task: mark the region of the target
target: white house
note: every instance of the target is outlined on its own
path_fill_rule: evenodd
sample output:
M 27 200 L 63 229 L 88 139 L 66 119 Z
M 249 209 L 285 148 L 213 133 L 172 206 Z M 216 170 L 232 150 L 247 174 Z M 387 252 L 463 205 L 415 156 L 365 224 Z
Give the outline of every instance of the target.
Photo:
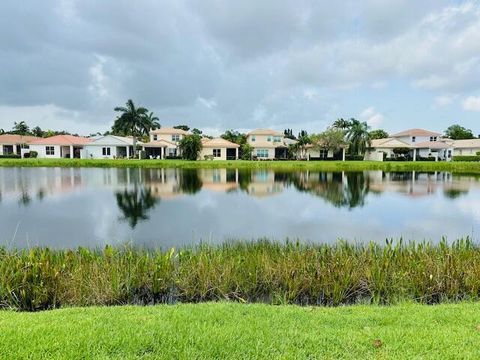
M 365 160 L 370 160 L 383 161 L 384 156 L 387 158 L 394 158 L 399 149 L 404 149 L 411 158 L 416 161 L 418 157 L 427 158 L 432 156 L 436 160 L 441 160 L 450 161 L 453 154 L 454 145 L 453 140 L 441 138 L 441 134 L 423 129 L 409 129 L 393 135 L 388 138 L 378 139 L 372 140 L 371 146 L 365 155 Z
M 103 159 L 126 158 L 132 157 L 134 153 L 133 148 L 133 138 L 110 135 L 98 137 L 83 147 L 82 158 L 93 159 Z M 137 145 L 142 146 L 142 142 L 137 141 Z
M 274 130 L 268 129 L 257 129 L 252 131 L 247 134 L 247 142 L 253 149 L 253 156 L 259 159 L 267 159 L 271 160 L 276 159 L 286 159 L 288 146 L 284 140 L 284 134 L 280 132 Z
M 93 141 L 88 138 L 70 135 L 57 135 L 51 137 L 38 139 L 29 143 L 30 151 L 36 151 L 38 154 L 38 158 L 82 158 L 82 154 L 85 146 Z
M 33 141 L 40 139 L 40 138 L 32 136 L 28 136 L 9 134 L 0 135 L 0 155 L 19 155 L 23 156 L 26 152 L 29 152 L 29 144 Z
M 170 157 L 176 157 L 181 155 L 178 146 L 179 142 L 187 135 L 190 135 L 190 133 L 181 129 L 169 128 L 160 128 L 150 132 L 150 141 L 142 146 L 146 152 L 147 157 L 154 158 L 162 159 Z
M 224 160 L 234 160 L 238 159 L 238 151 L 240 146 L 237 144 L 229 141 L 222 138 L 216 138 L 212 139 L 204 138 L 202 141 L 202 149 L 199 155 L 199 159 Z
M 477 139 L 459 140 L 454 140 L 453 142 L 454 152 L 454 156 L 475 156 L 477 152 L 480 152 L 480 138 L 475 138 Z

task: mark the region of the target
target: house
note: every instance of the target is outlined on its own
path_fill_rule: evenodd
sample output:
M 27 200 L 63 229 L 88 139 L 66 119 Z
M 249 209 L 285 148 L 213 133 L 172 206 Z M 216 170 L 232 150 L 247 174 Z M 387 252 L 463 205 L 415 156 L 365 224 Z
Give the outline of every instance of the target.
M 70 135 L 57 135 L 52 137 L 38 139 L 30 142 L 30 151 L 36 151 L 38 154 L 38 158 L 82 158 L 82 153 L 86 145 L 92 142 L 92 139 Z
M 480 138 L 475 138 L 477 139 L 459 140 L 453 140 L 454 154 L 454 156 L 475 156 L 479 151 L 480 153 Z
M 142 146 L 146 152 L 147 157 L 153 158 L 164 159 L 170 157 L 176 157 L 181 155 L 180 150 L 178 147 L 179 142 L 187 135 L 190 135 L 190 133 L 181 129 L 169 128 L 159 128 L 161 129 L 152 130 L 150 133 L 150 141 Z
M 342 145 L 337 151 L 321 147 L 321 144 L 307 144 L 305 147 L 305 154 L 306 160 L 337 160 L 346 161 L 346 149 L 349 145 Z
M 216 138 L 212 139 L 204 138 L 202 141 L 202 149 L 199 156 L 199 159 L 225 160 L 234 160 L 238 159 L 238 151 L 240 146 L 237 144 L 229 141 L 222 138 Z
M 97 137 L 91 141 L 91 142 L 84 146 L 83 152 L 80 157 L 90 159 L 99 159 L 128 158 L 134 155 L 133 146 L 133 138 L 110 135 L 105 136 Z M 137 141 L 137 145 L 142 146 L 142 142 Z
M 29 152 L 29 145 L 32 141 L 40 139 L 40 138 L 32 136 L 28 136 L 9 134 L 0 135 L 0 156 L 7 155 L 19 155 L 23 156 L 26 152 Z
M 383 161 L 384 158 L 388 159 L 397 157 L 400 153 L 415 161 L 419 158 L 435 158 L 435 160 L 441 160 L 450 161 L 452 157 L 454 145 L 452 140 L 441 138 L 442 134 L 422 129 L 409 129 L 390 136 L 389 138 L 378 139 L 372 140 L 370 148 L 365 155 L 365 160 Z
M 283 133 L 274 130 L 268 129 L 257 129 L 252 131 L 247 134 L 247 142 L 253 149 L 253 157 L 260 159 L 267 159 L 271 160 L 276 159 L 287 159 L 287 152 L 288 146 L 285 142 Z

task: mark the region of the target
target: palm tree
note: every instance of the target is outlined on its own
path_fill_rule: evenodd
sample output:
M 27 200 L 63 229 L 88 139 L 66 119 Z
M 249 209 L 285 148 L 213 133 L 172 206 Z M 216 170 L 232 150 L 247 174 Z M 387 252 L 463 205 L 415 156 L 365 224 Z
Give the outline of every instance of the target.
M 344 118 L 340 118 L 335 121 L 334 120 L 333 127 L 335 128 L 345 130 L 350 128 L 354 119 L 348 120 L 342 119 Z
M 117 205 L 123 215 L 120 219 L 128 222 L 131 228 L 135 228 L 140 221 L 149 220 L 148 212 L 155 207 L 158 201 L 153 195 L 150 189 L 139 187 L 136 182 L 134 188 L 131 190 L 118 191 L 116 194 Z
M 121 132 L 127 135 L 131 135 L 133 138 L 134 157 L 137 153 L 136 144 L 137 140 L 137 136 L 147 135 L 152 128 L 152 124 L 149 117 L 147 108 L 141 107 L 136 107 L 133 101 L 130 98 L 126 103 L 126 107 L 117 107 L 113 110 L 122 114 L 116 118 L 113 128 L 114 132 Z
M 366 122 L 361 122 L 355 119 L 350 119 L 350 125 L 346 132 L 346 137 L 350 144 L 350 148 L 351 152 L 360 155 L 364 153 L 365 151 L 371 144 L 370 128 Z
M 154 114 L 151 110 L 146 116 L 147 120 L 150 125 L 150 130 L 152 130 L 159 129 L 161 126 L 159 122 L 159 118 L 156 116 Z

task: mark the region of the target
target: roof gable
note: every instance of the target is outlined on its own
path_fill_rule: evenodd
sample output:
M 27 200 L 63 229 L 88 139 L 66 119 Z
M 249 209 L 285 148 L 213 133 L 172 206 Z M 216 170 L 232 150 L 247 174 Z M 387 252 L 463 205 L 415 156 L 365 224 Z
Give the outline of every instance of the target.
M 416 136 L 420 137 L 423 136 L 427 137 L 434 136 L 441 136 L 441 134 L 436 132 L 429 131 L 429 130 L 414 128 L 415 129 L 410 129 L 391 135 L 391 137 L 397 137 L 412 136 Z
M 31 142 L 30 145 L 59 145 L 63 146 L 78 145 L 84 145 L 90 143 L 92 140 L 88 138 L 70 135 L 58 135 L 40 139 Z

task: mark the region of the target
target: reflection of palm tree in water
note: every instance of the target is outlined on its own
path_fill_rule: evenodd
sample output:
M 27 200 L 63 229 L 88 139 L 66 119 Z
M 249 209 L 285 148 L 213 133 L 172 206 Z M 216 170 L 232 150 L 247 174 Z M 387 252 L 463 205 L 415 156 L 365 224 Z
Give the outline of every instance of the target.
M 135 184 L 134 189 L 130 190 L 126 189 L 122 192 L 117 192 L 116 194 L 117 205 L 124 216 L 119 219 L 125 221 L 127 221 L 132 229 L 135 228 L 138 222 L 149 219 L 147 214 L 149 210 L 154 208 L 158 201 L 152 194 L 151 190 L 144 187 L 139 188 L 137 184 Z
M 203 184 L 196 169 L 184 169 L 179 172 L 179 187 L 183 193 L 194 194 L 201 190 Z

